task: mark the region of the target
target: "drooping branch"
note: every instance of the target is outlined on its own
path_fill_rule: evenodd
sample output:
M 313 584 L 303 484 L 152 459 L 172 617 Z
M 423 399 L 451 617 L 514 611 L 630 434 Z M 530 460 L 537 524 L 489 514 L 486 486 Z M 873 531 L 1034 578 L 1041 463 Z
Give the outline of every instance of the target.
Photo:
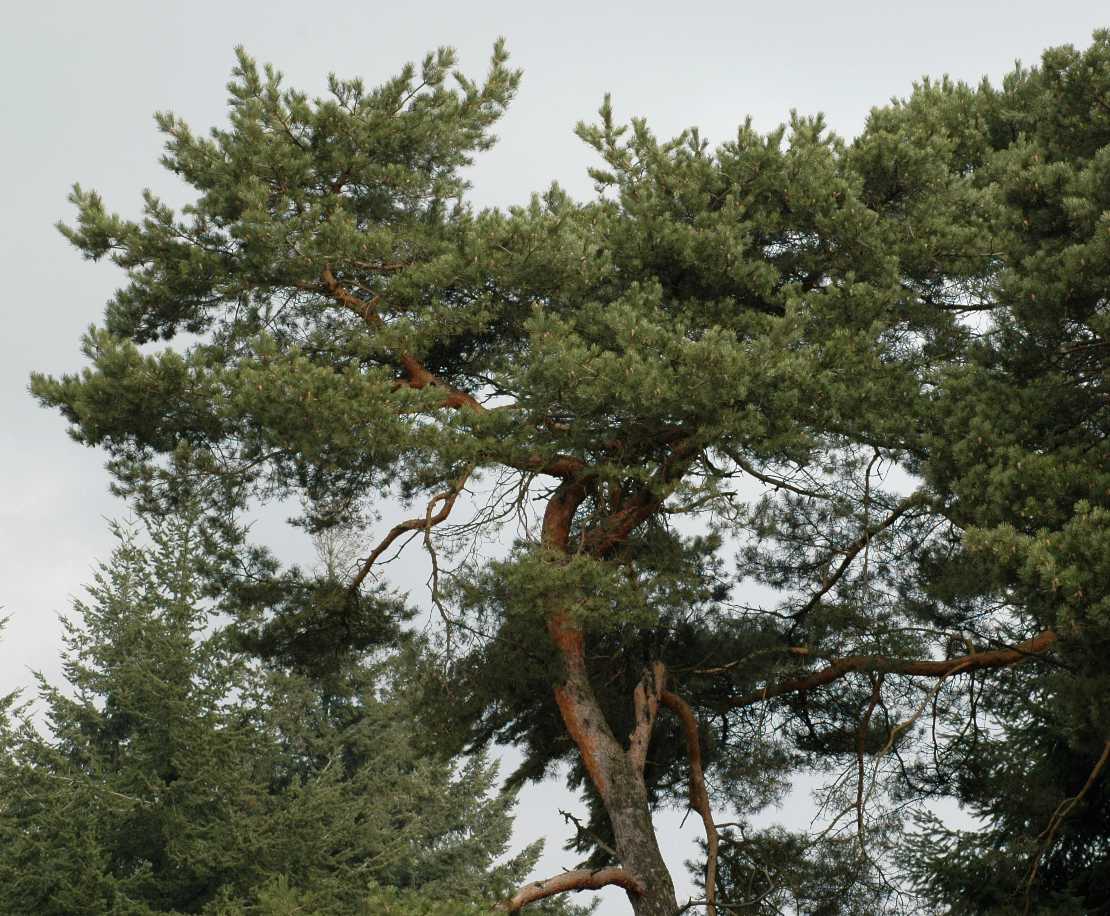
M 857 774 L 856 797 L 857 836 L 861 853 L 866 857 L 867 853 L 865 837 L 865 753 L 867 739 L 873 714 L 882 699 L 881 692 L 885 675 L 881 673 L 873 679 L 872 691 L 867 708 L 857 730 L 856 741 Z
M 640 880 L 623 868 L 617 867 L 609 867 L 597 870 L 580 869 L 569 871 L 545 880 L 531 883 L 518 890 L 513 897 L 498 904 L 495 909 L 512 913 L 517 913 L 526 906 L 537 901 L 562 893 L 601 889 L 610 886 L 618 886 L 631 893 L 640 894 L 645 893 L 645 887 Z
M 707 856 L 705 876 L 705 904 L 707 916 L 716 916 L 716 879 L 719 841 L 705 784 L 700 745 L 700 732 L 697 720 L 692 709 L 684 699 L 671 691 L 663 690 L 660 695 L 660 701 L 675 713 L 682 723 L 686 739 L 690 766 L 689 795 L 690 807 L 700 815 L 704 826 L 707 844 Z
M 766 474 L 756 469 L 731 449 L 719 447 L 721 452 L 727 456 L 730 460 L 746 474 L 776 489 L 784 489 L 796 494 L 817 499 L 830 499 L 830 494 L 819 491 L 801 487 L 782 477 Z
M 619 854 L 599 836 L 585 825 L 574 814 L 559 808 L 558 812 L 565 822 L 574 825 L 578 839 L 594 844 L 600 849 L 612 856 L 614 860 L 619 860 Z
M 944 678 L 950 675 L 967 671 L 1008 667 L 1044 653 L 1054 644 L 1057 638 L 1054 631 L 1046 630 L 1036 636 L 1012 647 L 973 653 L 943 660 L 902 659 L 878 655 L 848 656 L 832 660 L 828 666 L 818 671 L 772 684 L 730 701 L 729 705 L 736 708 L 747 707 L 785 694 L 805 692 L 825 686 L 853 672 Z

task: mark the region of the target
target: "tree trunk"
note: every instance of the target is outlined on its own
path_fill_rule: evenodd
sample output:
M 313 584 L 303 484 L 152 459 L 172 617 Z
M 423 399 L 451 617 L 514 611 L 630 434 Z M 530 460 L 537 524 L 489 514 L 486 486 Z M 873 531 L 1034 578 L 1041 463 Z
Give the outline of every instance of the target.
M 643 777 L 643 762 L 657 706 L 645 687 L 637 696 L 637 725 L 627 750 L 614 736 L 588 680 L 585 663 L 584 634 L 563 612 L 549 619 L 548 629 L 564 663 L 564 679 L 555 689 L 555 696 L 568 732 L 576 744 L 586 770 L 604 806 L 613 831 L 619 863 L 644 885 L 644 893 L 627 892 L 635 916 L 673 916 L 678 908 L 672 880 L 658 847 Z
M 585 633 L 564 608 L 554 608 L 548 613 L 547 630 L 563 664 L 562 678 L 553 691 L 567 731 L 576 744 L 584 766 L 604 806 L 612 828 L 620 865 L 643 885 L 643 893 L 627 892 L 635 916 L 674 916 L 678 908 L 673 882 L 658 847 L 643 777 L 644 762 L 661 691 L 663 671 L 661 666 L 645 673 L 645 679 L 635 693 L 636 723 L 627 751 L 611 730 L 590 683 L 585 658 Z M 542 537 L 544 545 L 565 555 L 571 521 L 585 494 L 580 484 L 565 481 L 551 498 L 545 512 Z
M 642 776 L 636 772 L 622 752 L 620 759 L 612 761 L 610 794 L 603 801 L 612 826 L 616 842 L 616 850 L 623 866 L 640 879 L 645 887 L 644 894 L 628 893 L 633 912 L 637 916 L 674 916 L 678 908 L 676 896 L 671 876 L 659 850 Z

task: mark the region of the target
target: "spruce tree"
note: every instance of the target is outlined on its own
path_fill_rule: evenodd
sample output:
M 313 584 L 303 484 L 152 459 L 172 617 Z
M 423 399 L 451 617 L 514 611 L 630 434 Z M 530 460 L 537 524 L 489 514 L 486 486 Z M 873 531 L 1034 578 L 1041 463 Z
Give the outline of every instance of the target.
M 65 689 L 39 682 L 48 728 L 43 736 L 23 714 L 6 716 L 0 762 L 0 910 L 7 913 L 73 914 L 132 913 L 417 913 L 431 916 L 484 911 L 528 871 L 538 851 L 533 847 L 498 865 L 510 839 L 512 795 L 494 794 L 495 768 L 483 755 L 459 762 L 429 753 L 413 730 L 403 671 L 396 662 L 348 666 L 334 675 L 327 689 L 290 672 L 264 666 L 231 648 L 225 630 L 210 631 L 212 608 L 199 597 L 198 546 L 194 521 L 172 519 L 152 526 L 150 546 L 141 545 L 134 531 L 117 527 L 118 547 L 66 624 Z
M 899 244 L 916 248 L 920 270 L 911 280 L 924 299 L 964 315 L 975 331 L 961 361 L 948 363 L 939 375 L 930 422 L 917 450 L 921 471 L 944 504 L 944 515 L 964 533 L 948 550 L 933 552 L 920 567 L 927 597 L 940 624 L 967 632 L 978 642 L 1008 643 L 1034 635 L 1053 648 L 1048 663 L 1023 665 L 981 686 L 969 725 L 927 777 L 955 794 L 986 824 L 982 830 L 953 831 L 932 817 L 918 846 L 915 867 L 935 905 L 966 913 L 1110 913 L 1110 795 L 1105 777 L 1110 747 L 1107 611 L 1110 607 L 1110 450 L 1110 387 L 1107 379 L 1110 267 L 1110 33 L 1102 31 L 1085 51 L 1063 46 L 1046 52 L 1040 67 L 1015 69 L 999 87 L 926 82 L 902 104 L 876 111 L 856 150 L 877 205 L 910 213 Z

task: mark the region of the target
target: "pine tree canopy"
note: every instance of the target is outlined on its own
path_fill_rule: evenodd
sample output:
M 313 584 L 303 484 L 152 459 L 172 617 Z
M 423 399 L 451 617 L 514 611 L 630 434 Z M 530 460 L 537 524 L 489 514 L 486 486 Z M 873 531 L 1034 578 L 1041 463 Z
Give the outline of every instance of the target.
M 415 539 L 431 559 L 431 602 L 444 627 L 414 720 L 444 753 L 508 742 L 525 752 L 514 785 L 566 764 L 583 797 L 580 869 L 516 890 L 502 906 L 517 911 L 565 890 L 621 886 L 636 916 L 673 916 L 680 908 L 650 820 L 659 806 L 688 806 L 704 822 L 703 896 L 687 907 L 709 913 L 1110 913 L 1110 667 L 1107 326 L 1110 321 L 1110 32 L 1097 32 L 1089 49 L 1058 48 L 994 86 L 923 80 L 906 99 L 873 110 L 862 136 L 848 143 L 801 114 L 766 135 L 746 123 L 716 147 L 694 130 L 661 140 L 642 119 L 620 124 L 608 99 L 577 135 L 597 153 L 595 198 L 576 202 L 556 186 L 509 211 L 474 209 L 461 170 L 485 148 L 520 79 L 499 42 L 484 80 L 463 77 L 446 49 L 376 89 L 331 77 L 328 98 L 311 100 L 239 51 L 227 125 L 201 137 L 171 113 L 157 116 L 167 140 L 164 162 L 194 193 L 179 214 L 148 192 L 140 221 L 114 216 L 95 193 L 75 186 L 76 221 L 60 228 L 86 258 L 111 257 L 128 278 L 83 342 L 89 367 L 75 376 L 33 378 L 35 396 L 64 414 L 77 441 L 106 449 L 116 488 L 149 515 L 201 500 L 204 592 L 236 617 L 236 645 L 315 683 L 331 683 L 347 658 L 399 639 L 412 609 L 380 579 L 382 565 Z M 322 575 L 286 568 L 245 538 L 248 510 L 260 500 L 293 500 L 309 533 L 362 536 L 358 562 Z M 805 772 L 824 776 L 822 829 L 814 837 L 750 825 Z M 954 830 L 926 813 L 942 797 L 955 797 L 981 819 L 979 829 Z M 412 509 L 371 533 L 396 497 Z

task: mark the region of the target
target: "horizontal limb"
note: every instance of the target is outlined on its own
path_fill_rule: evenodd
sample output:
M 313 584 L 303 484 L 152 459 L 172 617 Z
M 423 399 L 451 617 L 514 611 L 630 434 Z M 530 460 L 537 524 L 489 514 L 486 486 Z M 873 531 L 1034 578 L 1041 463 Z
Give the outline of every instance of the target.
M 729 705 L 737 708 L 749 706 L 786 694 L 804 692 L 827 685 L 853 672 L 861 672 L 943 678 L 968 671 L 1008 667 L 1045 652 L 1056 642 L 1057 637 L 1054 631 L 1046 630 L 1036 636 L 1012 647 L 973 653 L 944 660 L 902 659 L 877 655 L 848 656 L 835 659 L 826 667 L 810 674 L 772 684 L 731 701 Z
M 511 913 L 518 913 L 523 907 L 540 900 L 562 893 L 601 889 L 608 886 L 618 886 L 632 893 L 642 894 L 645 889 L 642 882 L 625 869 L 618 867 L 607 867 L 598 870 L 580 869 L 568 871 L 548 879 L 531 883 L 518 890 L 513 897 L 498 904 L 497 909 Z

